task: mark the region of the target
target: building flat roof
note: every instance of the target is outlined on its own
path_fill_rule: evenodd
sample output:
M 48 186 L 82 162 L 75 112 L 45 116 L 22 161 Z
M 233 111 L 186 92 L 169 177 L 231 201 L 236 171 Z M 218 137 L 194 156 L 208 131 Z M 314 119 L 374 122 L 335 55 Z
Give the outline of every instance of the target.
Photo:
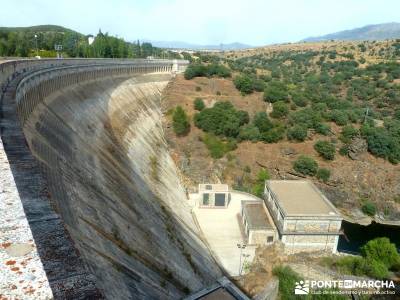
M 275 195 L 281 207 L 286 215 L 318 215 L 341 216 L 330 202 L 311 181 L 305 180 L 270 180 L 266 182 L 270 189 Z
M 268 219 L 267 215 L 263 206 L 262 202 L 256 202 L 242 201 L 243 209 L 244 214 L 246 217 L 247 222 L 250 229 L 268 229 L 273 228 Z

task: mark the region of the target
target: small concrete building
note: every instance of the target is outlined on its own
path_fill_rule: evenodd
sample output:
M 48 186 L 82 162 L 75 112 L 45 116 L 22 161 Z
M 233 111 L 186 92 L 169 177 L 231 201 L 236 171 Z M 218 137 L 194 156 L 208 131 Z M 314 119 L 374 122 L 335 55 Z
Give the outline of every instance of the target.
M 274 242 L 276 237 L 276 231 L 272 221 L 269 217 L 268 212 L 265 207 L 262 201 L 241 201 L 242 209 L 241 213 L 242 217 L 242 221 L 246 237 L 247 237 L 247 244 L 252 245 L 261 245 L 270 244 Z
M 279 237 L 285 246 L 285 252 L 292 253 L 306 251 L 326 251 L 336 253 L 341 226 L 342 218 L 340 214 L 332 204 L 312 182 L 307 180 L 269 180 L 265 182 L 264 196 L 264 200 L 278 230 Z
M 199 201 L 198 206 L 204 208 L 225 208 L 228 206 L 231 199 L 231 195 L 229 190 L 229 186 L 226 184 L 199 184 Z

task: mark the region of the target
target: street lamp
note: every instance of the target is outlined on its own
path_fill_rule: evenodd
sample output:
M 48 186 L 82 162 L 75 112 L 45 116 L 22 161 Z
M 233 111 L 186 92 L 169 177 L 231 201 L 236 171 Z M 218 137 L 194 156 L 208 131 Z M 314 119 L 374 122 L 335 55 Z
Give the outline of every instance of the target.
M 246 244 L 237 243 L 237 246 L 240 250 L 240 254 L 239 269 L 239 276 L 241 275 L 241 271 L 242 259 L 242 253 L 243 249 L 247 248 L 246 247 Z
M 38 54 L 38 47 L 37 36 L 38 38 L 37 34 L 34 35 L 35 39 L 36 51 L 36 56 L 40 56 Z

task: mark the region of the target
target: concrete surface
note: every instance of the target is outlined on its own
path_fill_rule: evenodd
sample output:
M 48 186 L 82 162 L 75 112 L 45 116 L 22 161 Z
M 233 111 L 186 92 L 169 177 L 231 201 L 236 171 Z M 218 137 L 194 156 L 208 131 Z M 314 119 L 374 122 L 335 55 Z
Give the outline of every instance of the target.
M 231 191 L 231 201 L 227 208 L 199 208 L 197 204 L 198 202 L 198 194 L 190 194 L 191 197 L 190 202 L 194 205 L 193 210 L 203 234 L 210 248 L 222 267 L 227 271 L 230 276 L 235 276 L 239 275 L 240 251 L 237 246 L 238 243 L 244 244 L 244 238 L 240 230 L 238 216 L 241 211 L 241 201 L 253 201 L 259 199 L 249 194 Z M 252 263 L 255 253 L 255 246 L 247 246 L 242 253 L 250 256 L 245 260 Z
M 53 295 L 37 250 L 20 198 L 15 185 L 14 180 L 3 145 L 0 137 L 0 210 L 1 214 L 0 221 L 0 299 L 16 299 L 20 296 L 27 300 L 34 299 L 52 299 Z
M 10 68 L 0 70 L 7 83 L 11 78 L 14 90 L 7 93 L 1 104 L 0 133 L 13 175 L 16 186 L 6 185 L 19 195 L 26 216 L 17 214 L 18 218 L 29 222 L 33 237 L 37 244 L 38 253 L 55 299 L 101 299 L 96 287 L 109 299 L 178 299 L 213 283 L 222 275 L 207 248 L 200 239 L 173 161 L 170 156 L 163 134 L 160 108 L 161 92 L 171 77 L 171 63 L 133 61 L 127 64 L 55 67 L 39 71 L 22 71 L 19 85 L 11 74 L 17 65 L 6 65 Z M 26 248 L 18 246 L 11 249 L 10 254 L 23 254 Z M 11 278 L 12 285 L 5 288 L 11 293 L 20 278 Z M 25 244 L 33 241 L 17 240 L 6 241 L 6 243 Z M 14 223 L 5 218 L 3 232 Z M 14 298 L 24 298 L 17 286 L 19 292 Z M 8 259 L 3 257 L 0 261 L 7 263 Z

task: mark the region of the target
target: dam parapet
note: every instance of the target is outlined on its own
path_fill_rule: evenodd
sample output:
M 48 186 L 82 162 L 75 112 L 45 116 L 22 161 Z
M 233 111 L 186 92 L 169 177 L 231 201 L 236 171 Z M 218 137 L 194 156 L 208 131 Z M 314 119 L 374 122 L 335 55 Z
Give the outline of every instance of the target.
M 97 65 L 103 65 L 107 64 L 112 65 L 120 64 L 145 65 L 147 66 L 152 65 L 164 66 L 165 71 L 177 71 L 175 72 L 183 71 L 189 62 L 185 60 L 150 59 L 106 59 L 93 58 L 89 59 L 85 58 L 70 58 L 68 59 L 24 59 L 7 61 L 3 63 L 0 63 L 0 91 L 4 91 L 6 86 L 19 75 L 37 70 L 49 69 L 57 67 L 68 66 Z
M 30 60 L 5 63 L 1 70 L 0 84 L 2 88 L 0 129 L 4 152 L 17 190 L 13 194 L 21 202 L 32 237 L 32 246 L 43 267 L 54 298 L 82 299 L 87 297 L 121 299 L 176 299 L 203 288 L 219 278 L 221 273 L 198 234 L 187 203 L 184 189 L 179 180 L 162 133 L 160 103 L 161 93 L 175 71 L 182 72 L 188 61 L 150 60 L 67 59 L 63 60 Z M 14 231 L 10 230 L 2 239 L 3 245 L 13 244 Z M 2 226 L 7 227 L 8 219 L 1 219 Z M 21 212 L 15 215 L 21 219 Z

